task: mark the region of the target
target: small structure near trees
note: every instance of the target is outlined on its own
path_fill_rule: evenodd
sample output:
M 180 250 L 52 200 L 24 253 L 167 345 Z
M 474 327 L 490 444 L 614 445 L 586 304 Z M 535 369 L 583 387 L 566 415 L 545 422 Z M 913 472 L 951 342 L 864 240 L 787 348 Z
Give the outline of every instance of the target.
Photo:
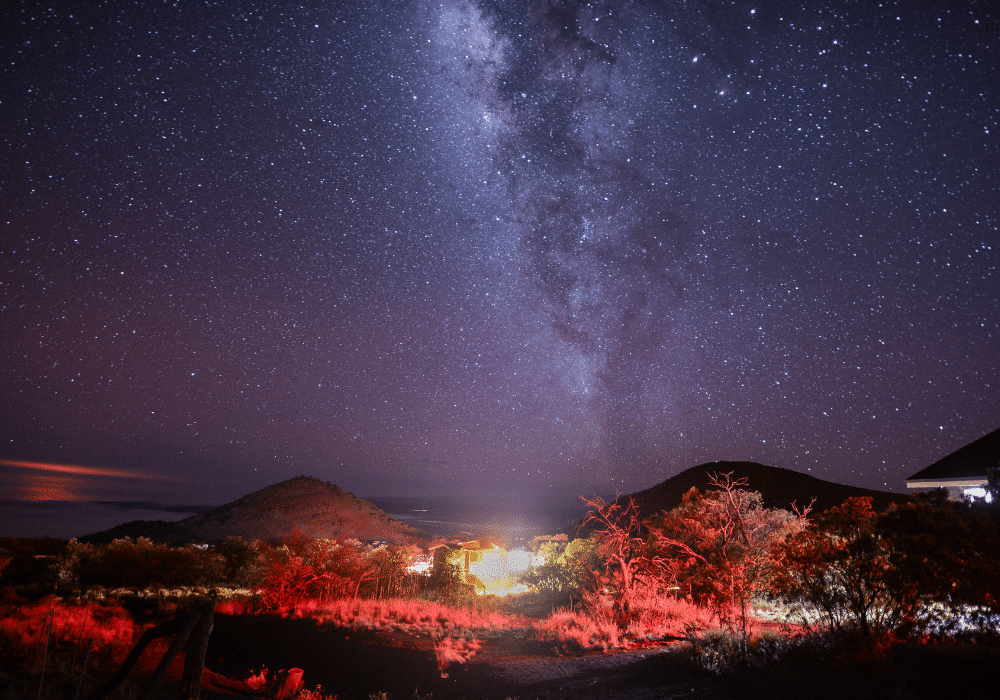
M 500 595 L 505 595 L 513 584 L 513 579 L 507 560 L 507 549 L 500 544 L 488 539 L 478 539 L 460 543 L 444 543 L 434 547 L 434 570 L 431 575 L 433 581 L 444 578 L 457 576 L 460 583 L 474 586 L 477 592 Z M 454 569 L 446 575 L 442 572 L 446 569 Z
M 1000 429 L 997 429 L 937 461 L 906 479 L 906 486 L 913 495 L 944 488 L 949 500 L 978 499 L 992 501 L 994 495 L 992 491 L 997 485 L 990 485 L 990 474 L 1000 471 Z

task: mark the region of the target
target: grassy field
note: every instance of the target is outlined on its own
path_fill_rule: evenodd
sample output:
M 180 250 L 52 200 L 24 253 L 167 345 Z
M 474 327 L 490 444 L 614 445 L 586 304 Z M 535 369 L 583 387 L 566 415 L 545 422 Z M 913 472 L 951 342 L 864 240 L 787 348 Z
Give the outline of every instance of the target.
M 232 597 L 215 603 L 215 626 L 209 650 L 204 698 L 221 698 L 223 690 L 261 698 L 274 694 L 275 670 L 295 666 L 306 669 L 300 700 L 358 697 L 434 698 L 629 697 L 628 693 L 689 697 L 677 683 L 717 697 L 746 697 L 746 693 L 765 693 L 771 697 L 947 697 L 958 688 L 965 697 L 990 697 L 969 680 L 1000 671 L 1000 651 L 990 647 L 950 644 L 904 644 L 888 638 L 874 643 L 804 631 L 782 606 L 758 605 L 756 630 L 744 652 L 704 610 L 683 599 L 667 597 L 650 600 L 634 613 L 634 623 L 624 631 L 591 610 L 557 608 L 556 599 L 530 595 L 501 599 L 478 598 L 469 606 L 452 606 L 421 599 L 302 601 L 265 615 L 257 613 L 253 597 Z M 0 594 L 0 699 L 39 698 L 46 700 L 85 698 L 118 669 L 144 630 L 180 615 L 188 603 L 181 595 L 124 595 L 97 600 L 49 597 L 28 601 L 7 590 Z M 147 651 L 130 679 L 111 696 L 115 700 L 139 698 L 169 640 L 162 640 Z M 519 681 L 512 682 L 504 666 L 519 665 Z
M 680 638 L 695 628 L 706 627 L 712 620 L 685 600 L 663 599 L 637 617 L 636 624 L 624 632 L 608 621 L 600 621 L 580 610 L 553 609 L 547 616 L 536 615 L 544 605 L 536 595 L 501 599 L 477 599 L 473 605 L 457 607 L 420 599 L 301 601 L 264 616 L 255 613 L 255 601 L 250 597 L 221 600 L 215 604 L 217 619 L 266 619 L 285 625 L 274 629 L 307 629 L 311 627 L 373 633 L 381 640 L 393 635 L 414 638 L 412 645 L 426 655 L 442 677 L 475 657 L 484 641 L 518 640 L 569 653 L 626 648 L 652 639 Z M 98 599 L 74 599 L 51 596 L 29 602 L 8 591 L 0 604 L 0 647 L 3 651 L 0 682 L 9 692 L 27 693 L 45 698 L 75 697 L 78 688 L 83 698 L 121 665 L 143 631 L 184 611 L 187 598 L 175 594 L 108 596 Z M 264 661 L 252 662 L 249 650 L 245 669 L 229 671 L 245 680 L 258 673 Z M 145 655 L 151 657 L 137 667 L 138 676 L 155 668 L 155 647 Z M 123 696 L 135 691 L 126 687 Z

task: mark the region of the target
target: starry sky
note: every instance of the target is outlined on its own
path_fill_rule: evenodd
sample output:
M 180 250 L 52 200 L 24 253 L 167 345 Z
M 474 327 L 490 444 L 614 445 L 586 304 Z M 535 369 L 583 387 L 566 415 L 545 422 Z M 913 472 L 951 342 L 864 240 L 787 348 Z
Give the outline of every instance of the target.
M 330 2 L 173 1 L 56 3 L 4 3 L 0 69 L 0 469 L 8 498 L 149 498 L 168 503 L 220 503 L 302 473 L 362 495 L 608 493 L 639 490 L 707 460 L 753 460 L 852 485 L 903 491 L 905 477 L 1000 425 L 1000 18 L 989 2 L 430 1 Z

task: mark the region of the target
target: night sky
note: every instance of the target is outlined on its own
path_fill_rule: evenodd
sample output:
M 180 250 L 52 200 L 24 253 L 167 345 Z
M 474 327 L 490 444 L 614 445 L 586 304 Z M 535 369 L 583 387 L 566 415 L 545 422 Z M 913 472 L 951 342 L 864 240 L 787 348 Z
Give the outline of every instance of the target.
M 302 473 L 362 495 L 612 493 L 647 488 L 690 466 L 713 460 L 753 460 L 848 484 L 902 491 L 905 477 L 1000 425 L 1000 17 L 994 4 L 983 2 L 397 2 L 4 2 L 0 50 L 0 473 L 6 498 L 147 498 L 166 503 L 220 503 Z

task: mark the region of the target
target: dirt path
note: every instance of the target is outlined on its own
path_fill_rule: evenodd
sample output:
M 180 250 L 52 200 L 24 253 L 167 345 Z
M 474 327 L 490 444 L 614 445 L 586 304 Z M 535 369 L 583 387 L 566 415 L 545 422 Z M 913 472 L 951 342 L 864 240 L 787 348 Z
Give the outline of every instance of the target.
M 464 673 L 490 675 L 502 680 L 512 697 L 528 700 L 534 698 L 599 698 L 613 700 L 656 698 L 665 700 L 685 698 L 731 698 L 737 696 L 725 690 L 717 678 L 692 667 L 684 658 L 679 645 L 675 643 L 664 645 L 651 645 L 635 649 L 604 652 L 570 653 L 562 651 L 557 647 L 520 649 L 510 644 L 486 645 L 481 654 L 469 661 Z

